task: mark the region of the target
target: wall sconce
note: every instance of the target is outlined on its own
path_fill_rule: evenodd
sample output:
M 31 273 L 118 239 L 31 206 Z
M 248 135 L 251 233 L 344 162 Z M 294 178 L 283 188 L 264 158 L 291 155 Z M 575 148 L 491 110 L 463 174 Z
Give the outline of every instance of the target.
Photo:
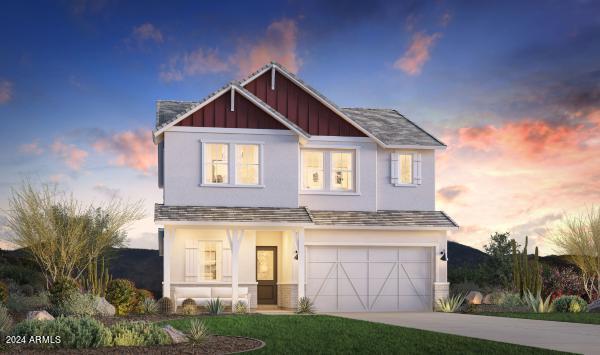
M 296 250 L 295 252 L 294 259 L 297 260 L 298 260 L 298 251 Z
M 440 259 L 441 261 L 445 261 L 449 260 L 447 258 L 445 249 L 443 249 L 440 253 L 440 255 L 442 255 Z

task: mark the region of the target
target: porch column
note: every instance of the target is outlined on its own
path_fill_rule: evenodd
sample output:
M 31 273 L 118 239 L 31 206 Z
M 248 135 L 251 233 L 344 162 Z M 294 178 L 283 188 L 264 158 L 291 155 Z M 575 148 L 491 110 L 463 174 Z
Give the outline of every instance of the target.
M 244 232 L 243 230 L 235 229 L 227 229 L 227 234 L 228 240 L 230 244 L 231 250 L 231 271 L 232 275 L 231 279 L 232 289 L 232 308 L 236 304 L 238 300 L 239 274 L 238 259 L 240 247 Z
M 171 297 L 170 291 L 171 291 L 170 283 L 170 279 L 171 249 L 172 240 L 175 236 L 175 232 L 172 227 L 165 226 L 164 230 L 163 245 L 163 288 L 162 286 L 163 297 Z
M 305 256 L 304 233 L 304 229 L 300 229 L 295 232 L 296 240 L 296 244 L 298 255 L 298 281 L 297 279 L 298 284 L 297 286 L 298 298 L 301 298 L 305 296 Z

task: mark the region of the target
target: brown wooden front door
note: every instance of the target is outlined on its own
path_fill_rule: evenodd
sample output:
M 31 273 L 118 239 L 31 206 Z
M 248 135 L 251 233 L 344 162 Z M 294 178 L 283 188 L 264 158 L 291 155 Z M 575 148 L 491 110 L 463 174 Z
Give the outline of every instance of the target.
M 256 278 L 258 283 L 257 288 L 257 300 L 258 304 L 277 304 L 277 247 L 271 246 L 256 246 Z

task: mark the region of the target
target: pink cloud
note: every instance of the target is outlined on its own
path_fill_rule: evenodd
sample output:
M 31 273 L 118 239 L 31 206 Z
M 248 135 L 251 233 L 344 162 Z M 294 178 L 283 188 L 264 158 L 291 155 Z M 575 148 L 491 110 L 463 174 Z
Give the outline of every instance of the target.
M 133 131 L 126 131 L 114 134 L 109 136 L 98 138 L 92 145 L 97 152 L 105 153 L 114 155 L 114 158 L 110 160 L 113 165 L 128 167 L 142 172 L 146 174 L 157 165 L 157 150 L 152 140 L 151 131 L 146 129 L 140 129 Z
M 58 139 L 54 141 L 51 147 L 53 153 L 62 159 L 68 167 L 69 166 L 72 170 L 80 170 L 80 169 L 88 155 L 87 152 L 71 144 L 65 144 L 62 140 Z
M 451 202 L 458 198 L 460 196 L 464 194 L 468 191 L 468 187 L 461 185 L 453 185 L 451 186 L 447 186 L 438 190 L 437 193 L 438 198 L 439 198 L 443 201 L 447 202 Z
M 8 103 L 13 97 L 13 83 L 7 80 L 0 80 L 0 104 Z
M 171 58 L 168 65 L 163 65 L 159 76 L 164 82 L 179 81 L 184 79 L 185 77 L 227 71 L 229 67 L 228 63 L 219 57 L 217 50 L 208 49 L 208 50 L 200 48 L 197 50 L 177 56 Z
M 39 145 L 38 141 L 34 141 L 34 142 L 26 144 L 22 144 L 19 148 L 20 152 L 27 154 L 36 155 L 41 155 L 44 151 Z
M 440 25 L 443 27 L 447 27 L 448 25 L 451 21 L 453 16 L 451 12 L 447 10 L 442 14 L 442 15 L 440 18 Z
M 420 32 L 413 35 L 409 46 L 405 54 L 394 63 L 394 68 L 402 70 L 407 74 L 413 76 L 420 74 L 423 66 L 430 58 L 430 52 L 432 47 L 441 36 L 440 32 L 430 35 Z
M 153 41 L 157 43 L 163 43 L 163 37 L 162 32 L 151 23 L 146 23 L 141 25 L 134 28 L 131 37 L 140 43 L 147 41 Z

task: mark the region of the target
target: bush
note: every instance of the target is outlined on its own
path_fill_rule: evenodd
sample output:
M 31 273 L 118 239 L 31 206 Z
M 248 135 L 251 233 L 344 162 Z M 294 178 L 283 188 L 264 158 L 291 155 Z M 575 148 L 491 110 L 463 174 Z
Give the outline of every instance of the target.
M 209 334 L 208 329 L 203 321 L 198 319 L 193 319 L 190 324 L 189 332 L 187 336 L 190 342 L 194 344 L 199 344 L 205 341 Z
M 144 299 L 139 308 L 140 308 L 141 314 L 154 314 L 158 313 L 158 307 L 157 302 L 152 299 L 148 298 L 147 298 L 145 299 Z
M 124 279 L 118 279 L 110 281 L 106 293 L 106 300 L 114 306 L 116 311 L 116 315 L 126 315 L 133 311 L 136 304 L 136 290 L 134 285 L 131 281 Z
M 182 306 L 190 305 L 197 306 L 196 302 L 192 299 L 190 298 L 185 299 L 182 303 Z
M 552 295 L 552 297 L 557 298 L 563 295 L 573 295 L 582 296 L 586 294 L 581 279 L 581 275 L 572 267 L 564 267 L 560 268 L 558 267 L 548 268 L 544 268 L 542 273 L 544 296 Z
M 314 305 L 312 301 L 307 297 L 301 297 L 298 301 L 297 313 L 300 314 L 313 314 L 314 312 Z
M 144 314 L 144 303 L 146 299 L 154 300 L 154 296 L 153 295 L 150 291 L 143 289 L 136 289 L 135 292 L 136 303 L 134 307 L 134 312 L 140 314 Z
M 197 314 L 197 307 L 196 303 L 193 299 L 187 298 L 182 303 L 182 314 L 187 315 L 193 315 Z
M 61 341 L 52 343 L 51 342 L 39 344 L 40 347 L 51 348 L 86 348 L 107 346 L 111 345 L 112 339 L 110 330 L 97 320 L 87 317 L 60 317 L 53 320 L 44 321 L 34 320 L 27 320 L 17 324 L 13 331 L 13 335 L 26 337 L 39 336 L 49 337 L 48 336 L 60 337 Z
M 587 303 L 581 297 L 577 296 L 562 296 L 555 299 L 552 304 L 556 312 L 568 313 L 566 312 L 574 313 L 585 312 L 587 309 Z
M 240 300 L 234 305 L 233 310 L 233 312 L 237 314 L 245 314 L 248 312 L 248 308 L 246 302 Z
M 530 309 L 535 313 L 548 313 L 553 312 L 553 305 L 550 301 L 552 296 L 549 296 L 544 299 L 539 292 L 536 297 L 528 290 L 525 295 L 525 300 Z
M 0 281 L 0 301 L 1 303 L 6 305 L 7 303 L 9 294 L 8 287 L 6 284 L 6 283 Z
M 209 313 L 213 315 L 217 315 L 223 313 L 224 309 L 224 305 L 218 297 L 215 299 L 210 299 L 207 303 L 206 307 Z
M 112 335 L 112 344 L 115 346 L 138 346 L 161 345 L 170 344 L 171 342 L 170 338 L 165 331 L 155 324 L 141 321 L 143 322 L 121 322 L 114 325 L 110 328 Z
M 509 308 L 523 306 L 527 303 L 522 299 L 518 293 L 506 292 L 502 292 L 493 300 L 495 304 L 500 306 Z
M 69 298 L 72 293 L 79 292 L 79 286 L 75 280 L 71 278 L 64 278 L 56 280 L 49 289 L 49 300 L 52 305 L 58 306 Z
M 454 313 L 460 308 L 463 303 L 465 299 L 465 294 L 458 294 L 453 296 L 441 299 L 436 302 L 437 310 L 446 313 Z
M 96 309 L 96 303 L 93 295 L 88 293 L 84 293 L 74 292 L 69 295 L 66 300 L 61 303 L 57 305 L 53 305 L 52 310 L 52 314 L 59 316 L 93 316 L 98 313 Z
M 30 267 L 22 265 L 6 263 L 0 266 L 0 279 L 10 279 L 14 281 L 19 285 L 24 285 L 29 284 L 41 288 L 45 283 L 43 276 L 40 272 Z
M 26 284 L 20 287 L 20 293 L 24 295 L 25 296 L 30 297 L 34 295 L 34 287 L 28 284 Z
M 9 310 L 13 312 L 20 312 L 37 310 L 48 309 L 50 306 L 49 297 L 47 292 L 41 292 L 36 295 L 30 297 L 14 294 L 9 295 L 8 303 L 7 305 Z
M 174 304 L 169 297 L 163 297 L 157 301 L 158 312 L 161 314 L 172 314 L 174 311 Z
M 7 309 L 4 305 L 0 305 L 0 336 L 4 336 L 8 334 L 9 334 L 10 329 L 12 328 L 13 320 L 9 313 Z
M 472 282 L 466 281 L 464 282 L 457 283 L 455 284 L 451 284 L 450 289 L 450 294 L 451 296 L 458 295 L 467 295 L 472 291 L 480 291 L 480 287 L 476 284 Z

